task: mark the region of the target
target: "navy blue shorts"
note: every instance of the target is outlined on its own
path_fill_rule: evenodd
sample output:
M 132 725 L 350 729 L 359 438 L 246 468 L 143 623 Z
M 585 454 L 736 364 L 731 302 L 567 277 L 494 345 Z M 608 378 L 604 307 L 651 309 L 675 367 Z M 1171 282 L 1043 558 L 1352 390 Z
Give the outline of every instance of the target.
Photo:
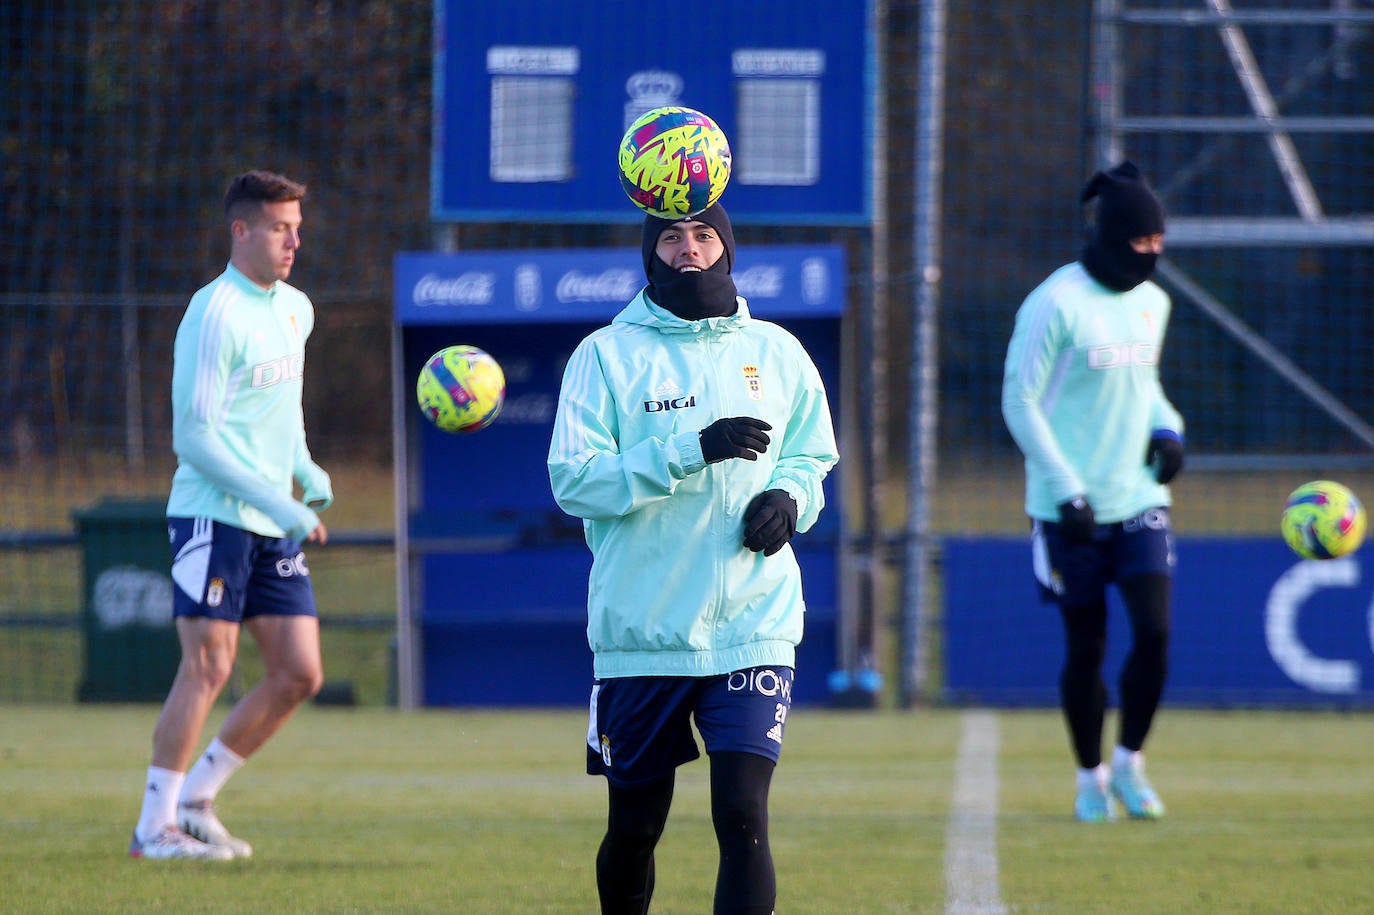
M 710 677 L 636 677 L 597 679 L 592 689 L 589 712 L 587 773 L 604 776 L 619 787 L 630 787 L 663 778 L 680 765 L 701 756 L 690 727 L 693 716 L 708 753 L 735 751 L 763 756 L 776 763 L 780 756 L 786 720 L 790 709 L 794 671 L 788 667 L 758 667 Z
M 1094 539 L 1088 543 L 1065 543 L 1062 537 L 1059 524 L 1036 520 L 1032 526 L 1033 567 L 1043 600 L 1071 607 L 1088 605 L 1104 599 L 1107 585 L 1135 575 L 1148 574 L 1172 575 L 1177 562 L 1168 508 L 1157 507 L 1121 522 L 1098 525 Z
M 173 616 L 205 617 L 237 623 L 251 617 L 273 615 L 317 615 L 309 569 L 299 543 L 293 539 L 267 537 L 206 518 L 168 518 L 172 557 L 172 577 L 174 584 Z

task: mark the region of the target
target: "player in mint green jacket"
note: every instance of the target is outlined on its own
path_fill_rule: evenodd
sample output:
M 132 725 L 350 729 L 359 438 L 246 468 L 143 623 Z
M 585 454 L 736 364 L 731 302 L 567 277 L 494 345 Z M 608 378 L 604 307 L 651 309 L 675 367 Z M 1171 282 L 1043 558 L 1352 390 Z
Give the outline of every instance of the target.
M 689 721 L 694 717 L 711 760 L 712 809 L 722 853 L 714 912 L 771 912 L 776 883 L 767 838 L 767 792 L 790 704 L 795 648 L 802 636 L 804 608 L 799 568 L 787 541 L 813 526 L 824 504 L 822 481 L 838 457 L 826 393 L 814 364 L 795 337 L 775 324 L 753 318 L 730 278 L 735 246 L 727 214 L 719 204 L 681 222 L 646 217 L 642 240 L 647 286 L 613 321 L 581 342 L 566 366 L 548 460 L 553 495 L 564 510 L 582 519 L 594 558 L 588 589 L 588 631 L 595 676 L 588 736 L 588 771 L 608 778 L 610 817 L 596 867 L 603 912 L 646 911 L 652 890 L 653 852 L 671 803 L 675 767 L 699 756 Z

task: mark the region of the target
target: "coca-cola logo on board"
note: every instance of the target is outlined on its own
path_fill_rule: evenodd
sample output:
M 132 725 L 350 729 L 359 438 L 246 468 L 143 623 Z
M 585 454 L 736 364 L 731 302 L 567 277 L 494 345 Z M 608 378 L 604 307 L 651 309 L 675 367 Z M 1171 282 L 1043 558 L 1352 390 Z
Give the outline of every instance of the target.
M 612 268 L 591 275 L 575 270 L 565 273 L 558 281 L 555 292 L 557 299 L 562 302 L 607 301 L 627 301 L 635 296 L 643 284 L 640 274 L 630 270 Z
M 778 298 L 782 293 L 784 278 L 784 268 L 776 265 L 761 265 L 748 268 L 732 275 L 739 294 L 747 298 Z
M 489 272 L 469 271 L 454 277 L 441 276 L 434 273 L 425 274 L 416 283 L 413 290 L 413 302 L 418 307 L 484 305 L 491 303 L 496 283 L 495 275 Z

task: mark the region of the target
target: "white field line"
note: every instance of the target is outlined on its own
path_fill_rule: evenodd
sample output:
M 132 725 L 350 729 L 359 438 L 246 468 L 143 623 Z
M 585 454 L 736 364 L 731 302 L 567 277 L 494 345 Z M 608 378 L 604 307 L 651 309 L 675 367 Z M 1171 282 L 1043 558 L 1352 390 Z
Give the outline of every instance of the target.
M 946 915 L 1006 915 L 1007 909 L 1000 896 L 997 850 L 997 813 L 999 801 L 998 761 L 1000 740 L 998 719 L 992 711 L 977 710 L 964 713 L 961 739 L 955 769 L 955 784 L 945 843 Z

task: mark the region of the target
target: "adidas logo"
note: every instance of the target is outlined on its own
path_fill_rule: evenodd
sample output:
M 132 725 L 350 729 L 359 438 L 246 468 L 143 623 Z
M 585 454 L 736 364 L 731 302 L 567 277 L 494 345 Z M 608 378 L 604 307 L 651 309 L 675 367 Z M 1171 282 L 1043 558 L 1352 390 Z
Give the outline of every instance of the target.
M 773 725 L 765 735 L 768 738 L 780 744 L 782 743 L 783 735 L 781 722 Z
M 645 413 L 651 413 L 664 412 L 689 408 L 696 406 L 694 395 L 684 393 L 675 379 L 668 379 L 655 386 L 653 393 L 653 399 L 643 401 L 643 408 Z

